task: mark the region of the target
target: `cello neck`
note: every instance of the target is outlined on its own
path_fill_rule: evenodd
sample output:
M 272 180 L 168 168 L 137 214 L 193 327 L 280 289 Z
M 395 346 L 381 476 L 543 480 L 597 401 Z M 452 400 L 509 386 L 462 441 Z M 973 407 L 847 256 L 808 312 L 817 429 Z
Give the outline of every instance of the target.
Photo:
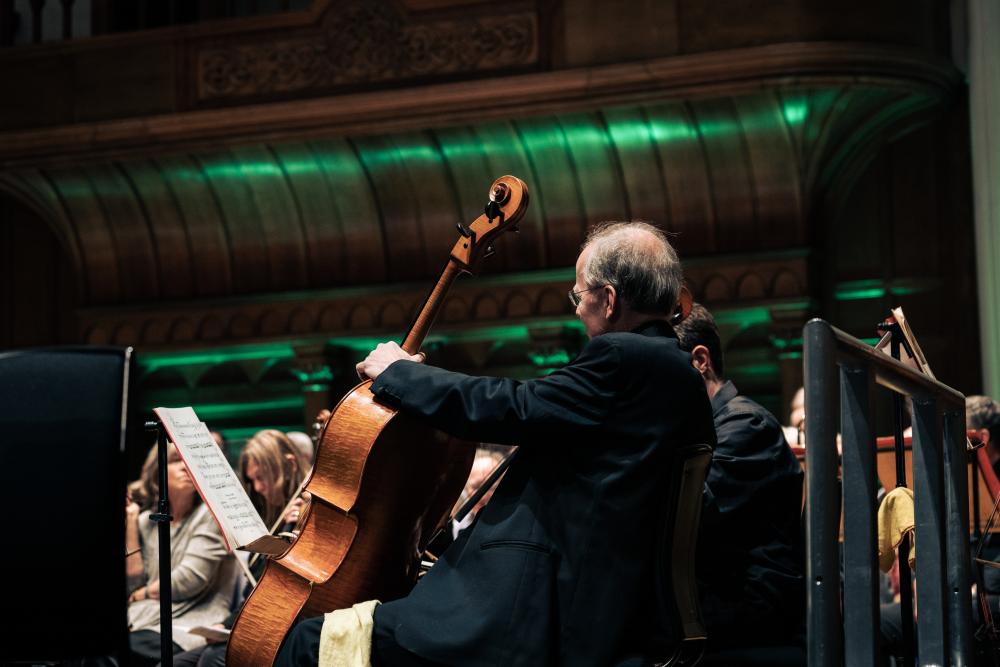
M 402 344 L 402 349 L 412 355 L 418 352 L 438 313 L 443 305 L 448 292 L 453 282 L 465 270 L 455 260 L 450 259 L 436 284 L 431 291 Z
M 458 224 L 460 234 L 452 250 L 449 261 L 416 318 L 402 345 L 402 349 L 412 355 L 418 352 L 437 315 L 454 280 L 463 272 L 471 272 L 481 259 L 493 254 L 492 241 L 506 230 L 516 230 L 516 225 L 524 214 L 528 203 L 527 187 L 521 180 L 509 175 L 498 178 L 490 188 L 489 201 L 480 215 L 468 227 Z

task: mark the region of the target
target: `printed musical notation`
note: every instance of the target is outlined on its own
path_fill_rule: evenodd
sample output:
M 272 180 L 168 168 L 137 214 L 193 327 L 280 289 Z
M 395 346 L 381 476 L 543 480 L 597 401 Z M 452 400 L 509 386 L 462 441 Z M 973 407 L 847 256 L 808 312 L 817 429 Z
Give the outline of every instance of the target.
M 266 527 L 224 454 L 214 441 L 206 425 L 200 421 L 191 407 L 181 408 L 158 408 L 154 411 L 160 419 L 193 478 L 203 499 L 214 515 L 230 548 L 242 548 L 269 534 Z

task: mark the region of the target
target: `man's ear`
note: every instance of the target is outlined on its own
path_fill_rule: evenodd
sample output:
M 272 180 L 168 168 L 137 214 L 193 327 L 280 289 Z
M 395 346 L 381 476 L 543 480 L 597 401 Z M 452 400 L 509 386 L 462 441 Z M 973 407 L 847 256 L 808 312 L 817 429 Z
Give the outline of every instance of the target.
M 608 321 L 613 321 L 621 311 L 620 302 L 617 298 L 617 294 L 613 285 L 605 285 L 603 289 L 603 293 L 607 299 L 605 316 Z
M 298 466 L 298 462 L 295 456 L 291 453 L 287 453 L 283 456 L 289 463 L 293 471 L 297 471 Z
M 698 344 L 691 351 L 693 367 L 697 370 L 704 376 L 713 371 L 711 363 L 710 353 L 707 346 Z

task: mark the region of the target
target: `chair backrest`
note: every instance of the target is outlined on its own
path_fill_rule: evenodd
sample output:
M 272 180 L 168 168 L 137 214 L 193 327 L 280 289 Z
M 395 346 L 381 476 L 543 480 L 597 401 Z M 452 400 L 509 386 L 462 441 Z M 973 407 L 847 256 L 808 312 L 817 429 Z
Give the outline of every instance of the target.
M 713 450 L 707 445 L 695 445 L 678 449 L 673 455 L 667 478 L 666 505 L 657 548 L 656 589 L 659 593 L 657 608 L 659 626 L 670 631 L 669 644 L 661 664 L 676 667 L 694 665 L 701 659 L 707 632 L 702 621 L 696 575 L 696 551 L 703 498 L 704 485 Z

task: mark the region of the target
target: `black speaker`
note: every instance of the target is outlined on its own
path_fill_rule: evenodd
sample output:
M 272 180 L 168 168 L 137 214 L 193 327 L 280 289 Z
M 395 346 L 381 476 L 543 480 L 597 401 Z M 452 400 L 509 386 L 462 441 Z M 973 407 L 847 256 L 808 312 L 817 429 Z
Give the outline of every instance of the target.
M 41 662 L 117 654 L 127 645 L 124 521 L 125 485 L 123 462 L 132 350 L 112 348 L 63 348 L 0 353 L 0 505 L 2 509 L 4 538 L 0 543 L 0 625 L 0 660 Z

